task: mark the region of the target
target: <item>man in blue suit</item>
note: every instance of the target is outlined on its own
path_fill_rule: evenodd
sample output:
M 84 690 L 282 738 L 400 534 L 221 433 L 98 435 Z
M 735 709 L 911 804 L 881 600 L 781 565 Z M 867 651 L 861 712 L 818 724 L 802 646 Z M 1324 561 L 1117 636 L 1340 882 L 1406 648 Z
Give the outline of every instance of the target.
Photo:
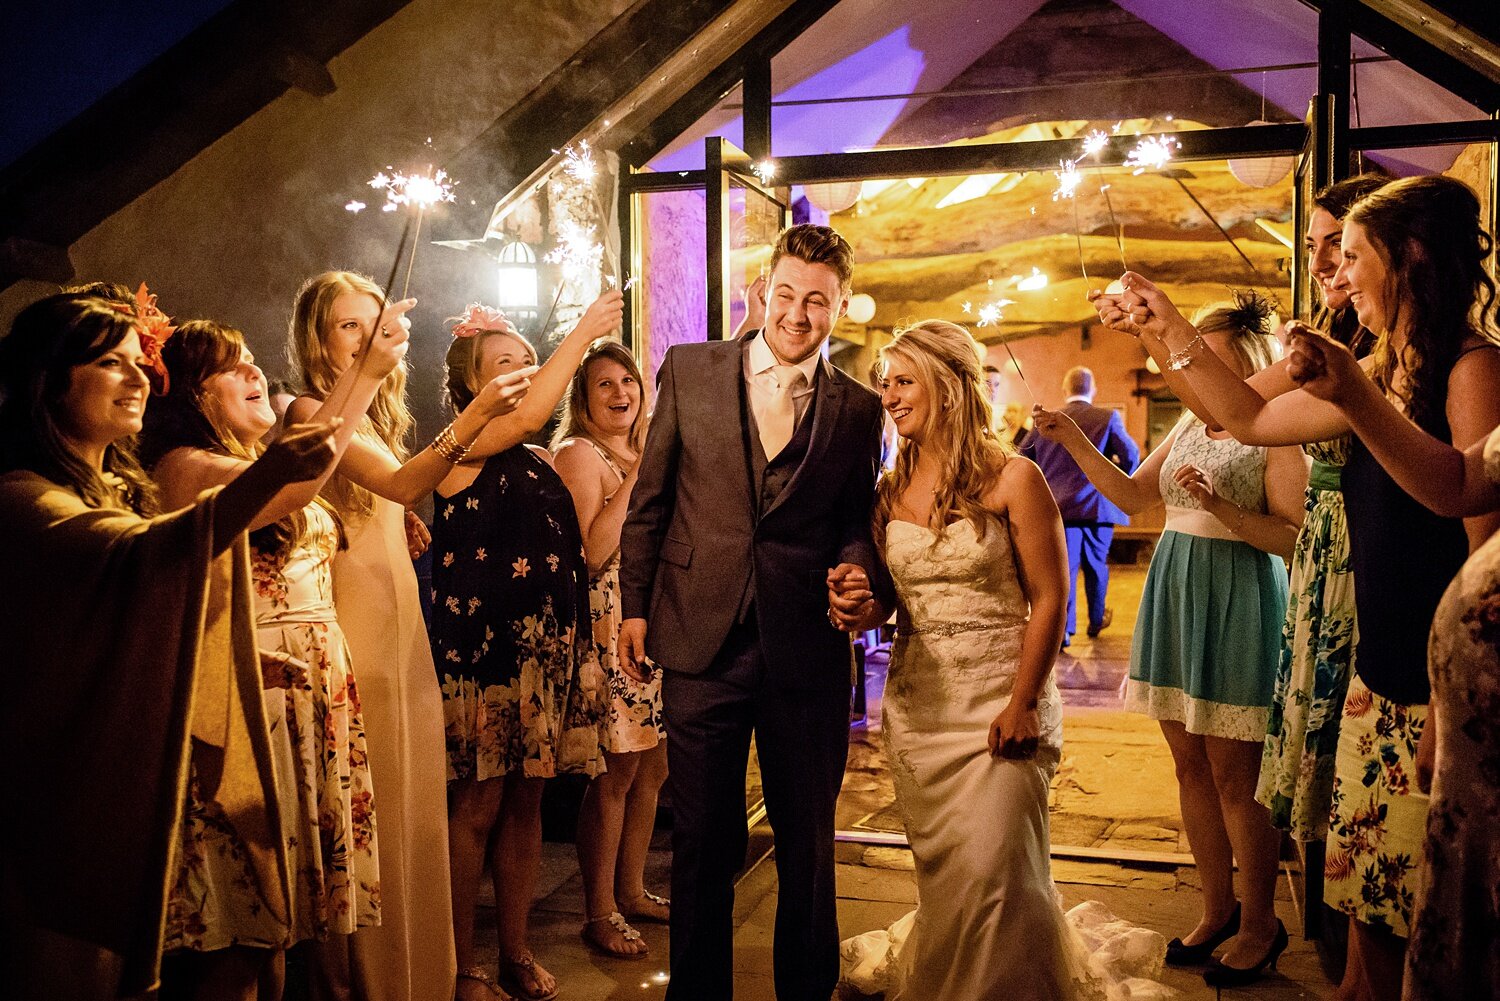
M 1105 604 L 1108 581 L 1107 557 L 1115 526 L 1129 523 L 1128 516 L 1094 487 L 1062 446 L 1035 433 L 1027 436 L 1021 452 L 1036 462 L 1046 478 L 1063 518 L 1069 563 L 1070 589 L 1062 647 L 1068 647 L 1076 626 L 1076 583 L 1080 568 L 1084 576 L 1088 609 L 1087 635 L 1094 637 L 1112 622 L 1112 610 Z M 1098 450 L 1127 474 L 1133 472 L 1139 461 L 1139 448 L 1126 432 L 1118 411 L 1092 406 L 1096 386 L 1091 370 L 1082 366 L 1070 369 L 1064 376 L 1063 388 L 1067 398 L 1062 411 L 1073 420 Z

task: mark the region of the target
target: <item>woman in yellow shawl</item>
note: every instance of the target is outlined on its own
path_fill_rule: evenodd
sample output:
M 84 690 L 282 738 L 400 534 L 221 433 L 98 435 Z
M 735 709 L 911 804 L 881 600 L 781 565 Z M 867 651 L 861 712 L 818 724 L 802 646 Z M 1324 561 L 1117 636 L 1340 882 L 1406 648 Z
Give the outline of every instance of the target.
M 159 312 L 66 293 L 41 300 L 22 312 L 0 345 L 0 614 L 6 696 L 0 703 L 0 793 L 12 819 L 0 832 L 0 938 L 4 942 L 3 981 L 11 998 L 104 998 L 140 994 L 157 984 L 167 896 L 176 866 L 191 757 L 197 780 L 243 837 L 267 907 L 285 917 L 287 890 L 256 656 L 244 529 L 284 485 L 317 476 L 333 458 L 330 426 L 295 429 L 233 483 L 201 495 L 194 506 L 154 518 L 154 493 L 128 447 L 140 426 L 167 326 Z

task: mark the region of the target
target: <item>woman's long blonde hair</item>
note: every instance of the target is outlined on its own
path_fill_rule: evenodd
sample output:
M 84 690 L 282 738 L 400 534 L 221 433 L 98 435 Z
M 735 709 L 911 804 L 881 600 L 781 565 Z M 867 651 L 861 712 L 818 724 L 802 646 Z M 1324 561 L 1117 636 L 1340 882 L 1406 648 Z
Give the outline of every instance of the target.
M 327 352 L 325 340 L 336 300 L 345 293 L 367 293 L 378 303 L 385 301 L 381 288 L 365 275 L 346 271 L 329 271 L 306 280 L 297 293 L 288 332 L 287 355 L 301 394 L 325 401 L 338 378 Z M 372 433 L 403 462 L 408 456 L 407 439 L 414 425 L 405 394 L 407 372 L 405 359 L 384 380 L 360 430 Z M 364 517 L 374 512 L 374 496 L 336 472 L 324 490 L 340 512 L 349 517 Z
M 894 339 L 879 351 L 883 378 L 890 359 L 907 364 L 928 394 L 929 412 L 922 436 L 925 446 L 902 438 L 894 468 L 880 480 L 873 512 L 875 541 L 883 549 L 886 529 L 896 503 L 910 484 L 922 447 L 937 449 L 942 460 L 928 527 L 937 533 L 958 519 L 970 519 L 981 538 L 991 517 L 981 501 L 987 488 L 1013 451 L 993 431 L 993 411 L 984 391 L 982 349 L 964 327 L 944 320 L 925 320 L 898 331 Z

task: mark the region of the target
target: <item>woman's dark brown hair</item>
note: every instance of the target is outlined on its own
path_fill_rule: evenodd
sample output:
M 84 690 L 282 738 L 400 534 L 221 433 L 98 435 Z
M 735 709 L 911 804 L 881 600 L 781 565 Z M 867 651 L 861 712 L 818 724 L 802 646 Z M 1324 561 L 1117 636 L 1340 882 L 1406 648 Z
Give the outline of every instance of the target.
M 1361 199 L 1378 190 L 1391 180 L 1389 176 L 1379 173 L 1365 173 L 1338 181 L 1321 189 L 1313 198 L 1313 205 L 1325 211 L 1341 224 L 1353 206 Z M 1347 346 L 1358 357 L 1363 358 L 1373 348 L 1375 336 L 1361 325 L 1354 309 L 1348 306 L 1336 311 L 1321 305 L 1313 318 L 1315 326 L 1328 332 L 1329 336 Z
M 64 403 L 74 369 L 94 362 L 138 330 L 132 316 L 104 299 L 88 295 L 60 294 L 42 299 L 21 311 L 14 320 L 9 334 L 0 343 L 0 471 L 30 470 L 75 492 L 87 504 L 94 507 L 127 509 L 146 516 L 157 512 L 156 490 L 135 459 L 133 438 L 114 442 L 105 449 L 102 476 L 70 447 L 61 429 Z M 118 486 L 105 477 L 117 478 Z

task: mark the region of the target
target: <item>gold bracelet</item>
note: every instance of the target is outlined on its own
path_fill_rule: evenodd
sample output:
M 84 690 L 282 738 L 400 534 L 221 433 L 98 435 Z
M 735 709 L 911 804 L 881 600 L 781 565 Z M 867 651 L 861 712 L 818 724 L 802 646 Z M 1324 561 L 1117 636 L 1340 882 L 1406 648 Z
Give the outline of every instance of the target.
M 444 460 L 455 465 L 463 461 L 469 450 L 468 446 L 460 445 L 452 430 L 453 425 L 452 423 L 440 431 L 432 442 L 430 447 Z

